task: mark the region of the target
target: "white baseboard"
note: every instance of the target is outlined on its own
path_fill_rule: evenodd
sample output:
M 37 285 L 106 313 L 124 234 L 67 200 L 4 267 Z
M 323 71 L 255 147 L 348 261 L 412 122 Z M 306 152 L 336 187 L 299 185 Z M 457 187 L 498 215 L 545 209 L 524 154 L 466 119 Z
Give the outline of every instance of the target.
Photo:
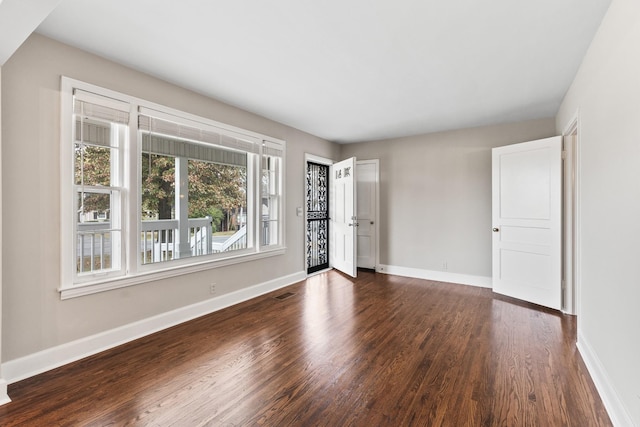
M 177 309 L 97 334 L 31 354 L 2 364 L 2 372 L 6 381 L 10 384 L 114 347 L 173 326 L 222 309 L 306 279 L 306 273 L 302 271 L 296 273 L 246 288 L 188 306 Z
M 448 272 L 436 271 L 389 265 L 379 265 L 376 269 L 377 272 L 407 277 L 453 283 L 488 288 L 492 288 L 492 278 L 490 277 L 470 275 Z
M 7 403 L 11 402 L 11 400 L 8 395 L 7 390 L 7 383 L 4 379 L 0 379 L 0 405 L 3 405 Z
M 613 425 L 623 427 L 635 426 L 624 405 L 620 399 L 607 374 L 605 369 L 597 355 L 583 335 L 578 330 L 578 338 L 577 347 L 582 357 L 601 398 Z

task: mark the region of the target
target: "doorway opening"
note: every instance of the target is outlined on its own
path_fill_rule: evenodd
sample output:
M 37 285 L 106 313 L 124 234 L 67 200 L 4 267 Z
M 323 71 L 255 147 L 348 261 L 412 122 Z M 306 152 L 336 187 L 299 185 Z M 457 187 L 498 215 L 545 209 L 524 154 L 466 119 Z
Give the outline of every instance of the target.
M 307 274 L 309 274 L 329 268 L 329 175 L 330 165 L 307 161 L 306 176 L 306 250 Z
M 563 283 L 563 298 L 562 311 L 568 314 L 578 315 L 577 296 L 579 291 L 578 270 L 578 246 L 577 241 L 579 236 L 578 229 L 578 155 L 578 120 L 577 115 L 571 122 L 564 133 L 563 144 L 564 159 L 563 182 L 563 267 L 562 271 Z

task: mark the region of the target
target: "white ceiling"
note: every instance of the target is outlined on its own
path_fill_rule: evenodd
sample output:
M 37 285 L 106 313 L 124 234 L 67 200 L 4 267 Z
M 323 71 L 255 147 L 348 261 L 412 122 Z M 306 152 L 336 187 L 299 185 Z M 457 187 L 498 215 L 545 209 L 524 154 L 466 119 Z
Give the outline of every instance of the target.
M 0 65 L 1 67 L 37 27 L 62 0 L 0 0 Z
M 97 54 L 187 88 L 332 141 L 355 142 L 554 116 L 606 11 L 611 0 L 271 0 L 178 0 L 63 0 L 38 27 L 37 32 Z

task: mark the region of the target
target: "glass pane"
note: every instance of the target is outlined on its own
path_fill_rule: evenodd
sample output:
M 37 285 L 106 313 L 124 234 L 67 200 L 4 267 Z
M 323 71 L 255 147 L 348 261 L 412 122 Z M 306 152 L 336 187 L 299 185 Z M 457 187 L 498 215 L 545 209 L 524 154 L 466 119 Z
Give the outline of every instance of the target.
M 197 160 L 189 160 L 188 165 L 188 202 L 188 212 L 189 216 L 192 256 L 231 251 L 247 248 L 246 228 L 247 222 L 247 172 L 245 167 L 220 164 Z M 210 233 L 210 242 L 207 242 L 207 233 Z M 208 220 L 207 226 L 202 225 Z
M 270 182 L 270 174 L 268 170 L 263 170 L 262 172 L 261 187 L 261 194 L 263 195 L 267 195 L 269 194 Z
M 271 171 L 263 170 L 262 175 L 262 195 L 274 195 L 277 193 L 276 180 L 275 175 L 276 175 L 275 171 Z
M 267 156 L 263 156 L 262 163 L 261 191 L 263 195 L 276 195 L 278 191 L 277 186 L 277 166 L 280 159 L 275 157 Z
M 261 242 L 263 246 L 271 245 L 275 245 L 279 243 L 278 240 L 278 228 L 279 224 L 278 221 L 262 221 L 261 232 Z
M 142 153 L 141 169 L 142 177 L 142 213 L 142 220 L 148 220 L 171 219 L 175 218 L 175 157 L 145 153 Z
M 89 145 L 96 145 L 106 147 L 112 146 L 117 147 L 117 138 L 112 138 L 111 131 L 112 127 L 112 123 L 103 122 L 87 118 L 81 119 L 77 117 L 76 122 L 75 137 L 77 141 Z
M 76 273 L 88 273 L 104 271 L 118 268 L 119 263 L 120 231 L 112 230 L 108 228 L 109 223 L 104 223 L 105 227 L 87 227 L 86 224 L 78 224 L 76 255 Z
M 262 220 L 278 220 L 278 202 L 277 197 L 273 196 L 269 197 L 262 197 Z
M 77 220 L 78 224 L 84 224 L 108 222 L 110 221 L 111 208 L 111 194 L 107 193 L 87 191 L 79 191 L 78 194 L 77 208 L 78 216 Z
M 80 144 L 75 144 L 75 185 L 102 186 L 107 186 L 111 185 L 111 149 L 109 148 Z
M 247 171 L 246 167 L 190 159 L 144 152 L 141 159 L 142 189 L 142 219 L 140 241 L 141 260 L 145 263 L 163 262 L 181 258 L 199 256 L 248 248 L 246 232 L 247 218 Z M 176 182 L 187 181 L 186 194 L 180 194 L 180 186 L 176 191 Z M 186 209 L 187 221 L 182 220 L 179 213 Z M 175 166 L 187 164 L 182 178 L 180 168 Z

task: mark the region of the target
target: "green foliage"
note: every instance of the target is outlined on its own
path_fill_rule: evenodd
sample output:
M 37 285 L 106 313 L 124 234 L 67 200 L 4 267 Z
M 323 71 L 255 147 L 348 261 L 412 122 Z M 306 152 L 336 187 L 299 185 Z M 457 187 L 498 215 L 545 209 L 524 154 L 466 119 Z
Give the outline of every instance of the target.
M 188 176 L 189 218 L 213 217 L 213 231 L 221 231 L 225 216 L 242 208 L 246 209 L 246 169 L 232 166 L 193 160 L 188 161 Z M 142 178 L 143 183 L 142 204 L 142 210 L 153 215 L 157 213 L 159 219 L 169 219 L 175 204 L 175 161 L 174 157 L 143 153 L 142 160 Z M 227 221 L 227 229 L 231 226 L 232 221 Z
M 175 162 L 173 157 L 154 155 L 147 153 L 142 153 L 142 160 L 141 164 L 142 172 L 142 208 L 143 216 L 149 216 L 153 217 L 157 215 L 158 219 L 171 219 L 175 196 Z
M 109 186 L 111 181 L 110 156 L 110 149 L 108 148 L 77 144 L 75 148 L 75 161 L 74 175 L 76 185 L 94 186 L 98 187 L 103 186 Z M 94 211 L 103 212 L 109 211 L 110 207 L 110 199 L 108 195 L 87 192 L 82 195 L 82 199 L 79 204 L 85 213 Z
M 212 217 L 213 231 L 223 231 L 222 225 L 226 224 L 227 231 L 235 225 L 234 214 L 246 209 L 246 168 L 194 160 L 189 160 L 188 166 L 189 218 Z M 175 157 L 142 153 L 141 168 L 142 185 L 141 204 L 143 219 L 172 219 L 175 205 Z M 110 148 L 104 147 L 78 145 L 76 151 L 75 181 L 77 185 L 98 186 L 111 186 Z M 109 210 L 110 198 L 105 194 L 85 193 L 83 203 L 85 212 Z

